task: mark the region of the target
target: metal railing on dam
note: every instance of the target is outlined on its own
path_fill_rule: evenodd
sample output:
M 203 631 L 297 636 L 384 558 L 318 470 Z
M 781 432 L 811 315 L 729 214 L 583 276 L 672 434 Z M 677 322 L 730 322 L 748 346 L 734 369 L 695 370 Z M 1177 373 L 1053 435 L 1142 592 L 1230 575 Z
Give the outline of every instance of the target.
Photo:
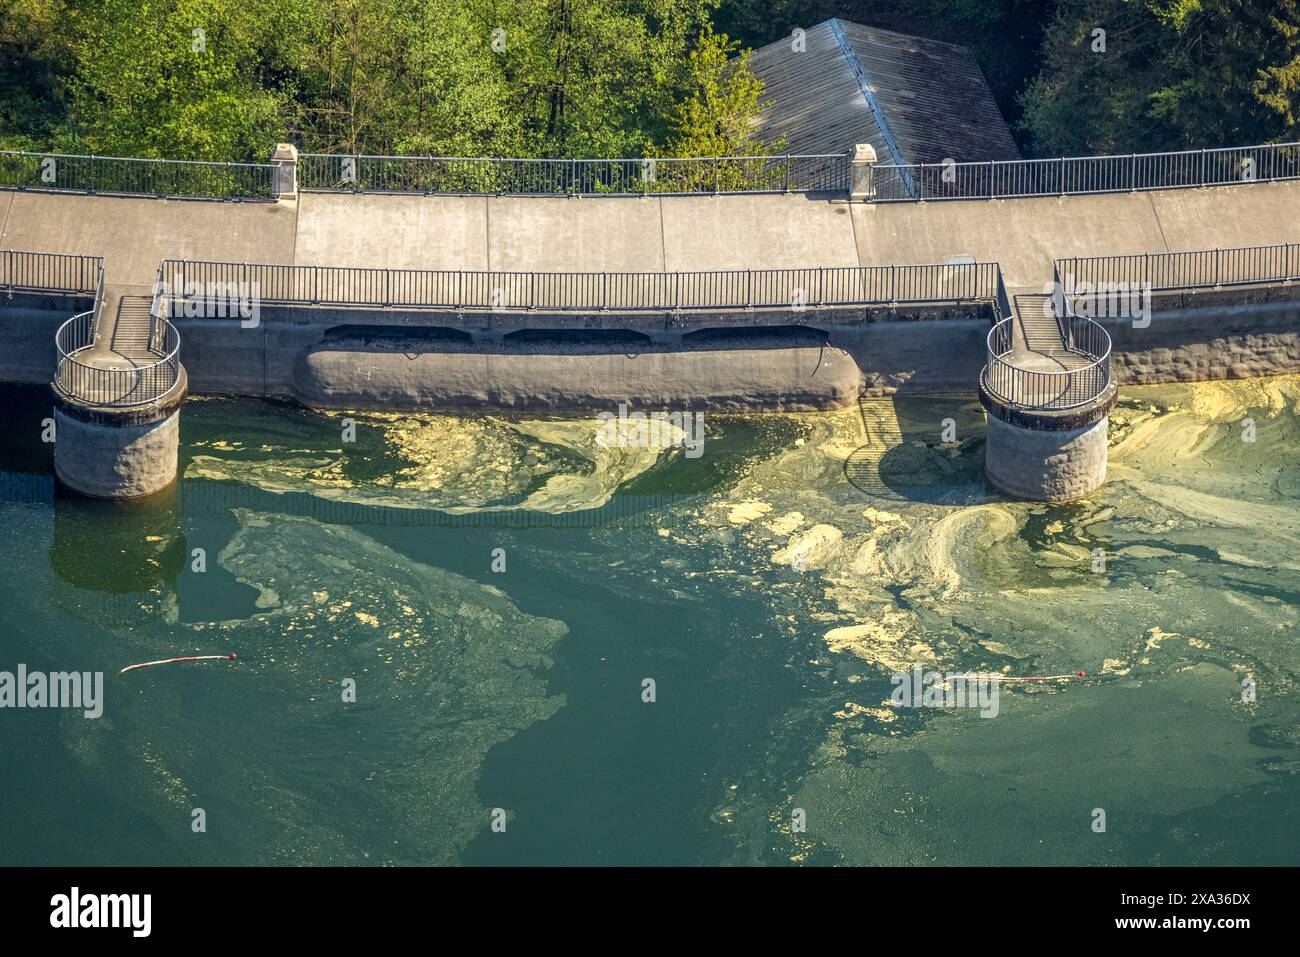
M 1110 335 L 1099 323 L 1074 313 L 1070 296 L 1061 294 L 1026 296 L 1020 308 L 1012 309 L 999 271 L 999 297 L 996 314 L 998 319 L 986 337 L 986 362 L 980 376 L 987 394 L 1006 406 L 1033 411 L 1066 411 L 1090 404 L 1101 398 L 1111 386 L 1110 362 L 1112 347 Z M 1058 260 L 1054 267 L 1054 290 L 1063 290 Z M 1043 308 L 1043 317 L 1025 316 L 1023 309 Z M 1043 336 L 1040 320 L 1046 320 L 1050 332 Z M 1028 330 L 1032 327 L 1035 331 L 1032 341 Z
M 1056 259 L 1053 264 L 1054 294 L 1035 298 L 1050 299 L 1060 338 L 1059 347 L 1033 349 L 1017 329 L 1024 330 L 1024 316 L 1011 316 L 997 323 L 988 336 L 984 384 L 990 393 L 1005 403 L 1027 409 L 1069 409 L 1085 405 L 1101 396 L 1110 385 L 1109 359 L 1112 346 L 1108 332 L 1091 318 L 1125 315 L 1123 304 L 1112 296 L 1126 293 L 1150 308 L 1149 293 L 1300 281 L 1300 244 L 1290 243 L 1157 253 Z M 1001 313 L 1010 315 L 1004 302 Z M 1088 316 L 1077 315 L 1076 306 Z
M 147 341 L 139 351 L 95 350 L 100 343 L 101 315 L 105 302 L 103 291 L 104 273 L 101 265 L 98 271 L 93 309 L 74 316 L 60 326 L 55 335 L 57 362 L 54 384 L 64 395 L 89 405 L 118 408 L 145 405 L 163 397 L 178 384 L 180 371 L 179 350 L 179 333 L 173 325 L 159 314 L 156 304 L 150 311 Z
M 1016 342 L 1016 317 L 1004 319 L 995 324 L 988 334 L 986 364 L 982 374 L 985 389 L 1005 405 L 1032 410 L 1067 410 L 1087 405 L 1102 396 L 1110 384 L 1110 365 L 1111 343 L 1109 335 L 1101 325 L 1084 317 L 1068 315 L 1061 322 L 1064 348 L 1060 357 L 1052 358 L 1026 349 Z
M 1157 190 L 1300 179 L 1300 142 L 1239 147 L 1142 154 L 978 162 L 947 162 L 897 165 L 878 164 L 873 167 L 874 202 L 900 202 L 1031 197 Z
M 0 249 L 0 289 L 7 292 L 18 291 L 78 293 L 90 294 L 96 292 L 103 265 L 102 257 Z
M 1211 288 L 1226 286 L 1283 282 L 1300 280 L 1300 243 L 1221 248 L 1163 253 L 1057 259 L 1054 265 L 1059 282 L 1065 283 L 1065 293 L 1082 286 L 1092 292 L 1118 287 L 1156 291 Z
M 271 164 L 215 162 L 0 151 L 0 188 L 81 192 L 92 194 L 142 195 L 167 198 L 240 200 L 249 199 L 274 200 L 277 195 L 274 168 Z
M 669 313 L 697 310 L 744 309 L 797 309 L 808 307 L 997 301 L 1000 273 L 997 263 L 973 263 L 682 272 L 516 272 L 415 270 L 164 260 L 160 280 L 171 295 L 172 316 L 182 316 L 186 299 L 252 299 L 264 303 L 422 308 L 464 311 L 511 311 Z
M 844 193 L 861 200 L 881 203 L 1114 193 L 1300 179 L 1300 143 L 1283 143 L 1156 153 L 998 161 L 887 164 L 858 161 L 849 153 L 723 157 L 543 158 L 396 156 L 305 153 L 270 163 L 219 162 L 0 151 L 0 188 L 8 188 L 198 199 L 274 199 L 296 187 L 309 192 L 359 192 L 471 195 L 570 196 L 815 192 Z
M 113 407 L 127 407 L 149 404 L 164 396 L 176 386 L 179 376 L 179 333 L 169 322 L 160 328 L 160 337 L 152 350 L 156 359 L 126 368 L 106 368 L 85 360 L 85 352 L 95 345 L 94 313 L 82 313 L 62 325 L 56 334 L 58 364 L 55 382 L 59 389 L 68 396 L 91 405 Z
M 537 195 L 685 194 L 846 191 L 850 183 L 848 154 L 712 157 L 688 158 L 559 159 L 344 155 L 306 153 L 299 156 L 297 172 L 300 188 L 311 191 Z

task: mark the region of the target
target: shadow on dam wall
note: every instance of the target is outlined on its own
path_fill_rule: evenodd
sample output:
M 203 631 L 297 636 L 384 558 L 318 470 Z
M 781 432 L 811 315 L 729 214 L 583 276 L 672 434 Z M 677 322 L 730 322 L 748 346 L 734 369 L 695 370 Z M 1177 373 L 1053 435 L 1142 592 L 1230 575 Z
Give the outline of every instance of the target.
M 991 314 L 987 302 L 940 306 L 740 310 L 732 309 L 680 314 L 631 313 L 479 312 L 266 304 L 252 326 L 226 318 L 179 317 L 173 320 L 181 335 L 181 355 L 193 393 L 293 398 L 310 407 L 391 411 L 528 409 L 585 412 L 619 402 L 718 411 L 798 411 L 845 407 L 863 390 L 887 393 L 903 387 L 975 389 Z
M 793 324 L 740 327 L 713 327 L 678 333 L 670 338 L 633 328 L 522 328 L 502 333 L 494 339 L 477 339 L 467 330 L 444 326 L 412 326 L 344 324 L 331 327 L 325 331 L 321 344 L 361 344 L 365 351 L 387 351 L 391 343 L 426 344 L 427 351 L 437 351 L 443 347 L 485 342 L 509 348 L 496 350 L 504 354 L 524 348 L 532 355 L 573 354 L 600 355 L 623 353 L 725 350 L 738 348 L 775 349 L 792 347 L 818 347 L 828 343 L 828 333 L 810 326 Z

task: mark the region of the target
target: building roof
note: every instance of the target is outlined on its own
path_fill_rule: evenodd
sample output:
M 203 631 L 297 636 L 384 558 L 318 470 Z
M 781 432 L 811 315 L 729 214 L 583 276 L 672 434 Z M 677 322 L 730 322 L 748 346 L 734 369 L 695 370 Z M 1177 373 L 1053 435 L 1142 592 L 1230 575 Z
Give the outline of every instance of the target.
M 806 30 L 803 52 L 797 52 L 789 36 L 752 52 L 751 69 L 765 85 L 758 125 L 761 138 L 772 143 L 785 136 L 789 153 L 842 153 L 859 143 L 871 143 L 882 163 L 905 163 L 1020 159 L 1020 153 L 975 60 L 964 47 L 832 19 Z

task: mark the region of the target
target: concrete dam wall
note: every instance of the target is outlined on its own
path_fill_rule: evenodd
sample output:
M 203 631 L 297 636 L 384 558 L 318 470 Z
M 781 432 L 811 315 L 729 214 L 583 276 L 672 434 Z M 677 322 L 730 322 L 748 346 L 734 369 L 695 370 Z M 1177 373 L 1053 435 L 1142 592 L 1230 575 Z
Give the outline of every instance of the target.
M 293 396 L 307 406 L 342 409 L 542 409 L 554 411 L 607 410 L 627 401 L 637 408 L 683 407 L 719 411 L 770 409 L 802 411 L 838 407 L 852 403 L 860 392 L 860 372 L 848 355 L 816 338 L 809 329 L 808 335 L 684 344 L 674 347 L 633 343 L 611 350 L 607 344 L 558 339 L 443 345 L 430 352 L 428 340 L 357 335 L 324 341 L 301 354 L 292 379 Z
M 344 409 L 544 409 L 568 411 L 608 408 L 621 401 L 715 410 L 806 410 L 838 407 L 852 402 L 864 389 L 887 393 L 909 383 L 944 391 L 968 389 L 979 369 L 988 322 L 988 306 L 971 305 L 963 318 L 880 318 L 864 321 L 862 309 L 841 315 L 808 315 L 795 325 L 783 314 L 762 325 L 741 325 L 749 316 L 720 316 L 683 326 L 667 326 L 662 319 L 603 317 L 599 328 L 575 324 L 572 317 L 541 318 L 486 330 L 447 314 L 397 317 L 346 310 L 285 309 L 249 329 L 230 319 L 178 319 L 184 361 L 193 391 L 292 398 L 312 407 Z M 940 360 L 939 341 L 951 347 L 955 338 L 961 342 L 962 362 Z
M 801 323 L 739 328 L 702 325 L 693 330 L 665 329 L 663 322 L 628 317 L 626 330 L 577 326 L 572 316 L 543 322 L 551 328 L 484 334 L 458 327 L 454 316 L 395 316 L 356 310 L 295 310 L 293 318 L 268 316 L 255 328 L 245 328 L 235 319 L 177 319 L 191 393 L 291 398 L 311 407 L 345 409 L 597 409 L 628 401 L 716 410 L 834 408 L 858 396 L 900 392 L 971 392 L 983 366 L 990 317 L 975 306 L 944 318 L 889 315 L 888 309 L 837 317 L 804 316 Z M 1300 289 L 1222 292 L 1157 299 L 1150 327 L 1136 330 L 1129 321 L 1103 320 L 1114 342 L 1112 369 L 1119 384 L 1235 378 L 1300 372 L 1300 310 L 1294 301 L 1268 301 L 1273 296 L 1300 296 Z M 86 305 L 55 297 L 17 297 L 12 304 L 0 303 L 0 381 L 44 385 L 54 371 L 53 331 L 74 311 Z
M 608 408 L 622 400 L 715 410 L 801 410 L 841 407 L 861 394 L 885 395 L 897 392 L 972 392 L 983 365 L 990 319 L 973 306 L 962 319 L 804 317 L 802 324 L 751 328 L 706 327 L 682 334 L 629 317 L 627 329 L 526 329 L 488 337 L 456 328 L 454 317 L 429 318 L 420 326 L 270 319 L 250 330 L 233 320 L 180 320 L 182 356 L 194 392 L 293 398 L 311 407 L 341 409 L 542 409 L 575 411 Z M 1267 300 L 1287 290 L 1238 291 L 1157 300 L 1149 328 L 1135 328 L 1129 320 L 1103 321 L 1113 340 L 1112 367 L 1118 384 L 1238 378 L 1300 372 L 1300 311 L 1295 302 Z
M 0 191 L 0 247 L 103 255 L 110 295 L 148 294 L 162 258 L 389 268 L 544 271 L 671 271 L 889 265 L 967 259 L 1000 263 L 1009 292 L 1042 292 L 1057 258 L 1300 241 L 1300 182 L 1137 193 L 907 204 L 867 204 L 807 195 L 540 197 L 303 194 L 279 202 L 229 203 Z M 690 403 L 716 408 L 813 408 L 842 404 L 859 390 L 881 395 L 899 390 L 972 391 L 984 361 L 988 315 L 901 316 L 879 309 L 850 318 L 805 314 L 763 318 L 741 312 L 676 328 L 665 318 L 584 315 L 515 317 L 516 327 L 483 331 L 481 318 L 396 313 L 379 307 L 273 315 L 251 330 L 229 320 L 178 319 L 183 360 L 193 392 L 282 396 L 321 406 L 583 408 L 619 400 Z M 1142 382 L 1297 371 L 1296 317 L 1283 304 L 1204 296 L 1161 305 L 1151 327 L 1141 330 L 1110 322 L 1117 380 Z M 44 303 L 22 313 L 16 303 L 0 309 L 5 344 L 0 379 L 46 383 L 52 371 L 51 332 L 72 310 L 64 304 Z M 550 334 L 575 327 L 601 330 L 585 338 Z M 786 327 L 742 336 L 739 327 L 766 324 Z M 406 342 L 386 328 L 395 322 L 408 328 Z M 621 323 L 633 339 L 610 337 Z

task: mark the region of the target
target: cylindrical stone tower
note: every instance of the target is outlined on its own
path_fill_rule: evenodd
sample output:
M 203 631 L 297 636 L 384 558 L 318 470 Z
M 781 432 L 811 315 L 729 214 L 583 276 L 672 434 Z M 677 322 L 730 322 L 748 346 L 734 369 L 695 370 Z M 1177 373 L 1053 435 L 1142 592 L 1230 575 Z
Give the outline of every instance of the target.
M 986 476 L 995 487 L 1014 498 L 1043 502 L 1063 502 L 1084 497 L 1099 488 L 1106 479 L 1108 451 L 1108 415 L 1116 400 L 1116 387 L 1109 374 L 1110 340 L 1103 327 L 1090 320 L 1068 315 L 1065 321 L 1035 328 L 1033 336 L 1026 336 L 1017 316 L 1000 321 L 989 334 L 987 362 L 980 379 L 980 400 L 987 413 Z
M 73 490 L 92 497 L 112 499 L 134 498 L 159 492 L 175 481 L 178 459 L 180 410 L 187 392 L 183 367 L 176 386 L 163 396 L 141 405 L 127 407 L 95 406 L 61 392 L 56 382 L 53 387 L 55 428 L 54 466 L 58 479 Z
M 1108 415 L 1117 393 L 1112 383 L 1103 395 L 1081 408 L 1059 411 L 1018 409 L 991 396 L 982 384 L 979 397 L 988 415 L 985 471 L 990 482 L 1001 491 L 1015 498 L 1047 502 L 1062 502 L 1084 497 L 1105 484 L 1108 455 Z
M 187 391 L 187 376 L 179 361 L 179 335 L 170 323 L 153 315 L 146 299 L 141 303 L 124 303 L 113 333 L 96 327 L 99 309 L 72 318 L 57 333 L 58 368 L 52 386 L 55 427 L 54 469 L 59 480 L 68 487 L 87 496 L 109 499 L 139 498 L 165 489 L 175 480 L 178 464 L 179 416 Z

